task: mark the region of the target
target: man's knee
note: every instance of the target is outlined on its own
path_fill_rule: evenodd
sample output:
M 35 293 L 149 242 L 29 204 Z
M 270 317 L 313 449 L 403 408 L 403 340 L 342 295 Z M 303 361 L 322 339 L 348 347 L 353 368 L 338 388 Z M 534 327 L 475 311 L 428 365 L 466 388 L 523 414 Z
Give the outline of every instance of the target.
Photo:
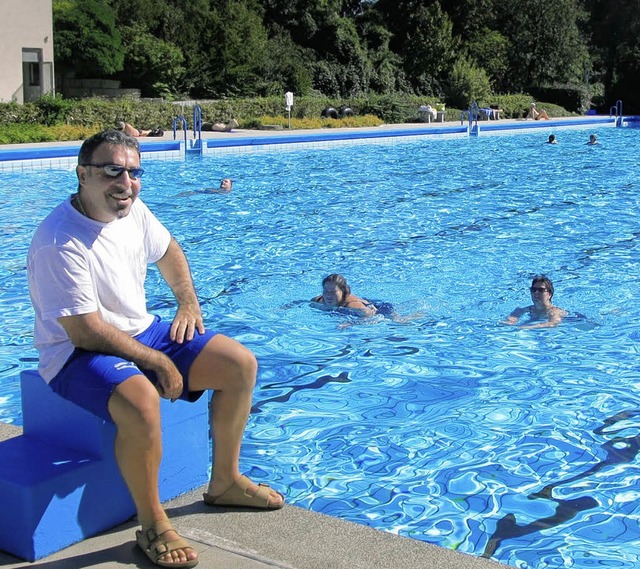
M 136 375 L 119 384 L 110 397 L 108 407 L 115 424 L 119 427 L 150 429 L 158 428 L 160 424 L 159 395 L 154 385 L 144 375 Z
M 194 362 L 189 375 L 189 386 L 191 390 L 213 389 L 244 388 L 253 388 L 255 384 L 257 371 L 257 361 L 253 352 L 238 342 L 223 335 L 219 334 L 212 338 Z

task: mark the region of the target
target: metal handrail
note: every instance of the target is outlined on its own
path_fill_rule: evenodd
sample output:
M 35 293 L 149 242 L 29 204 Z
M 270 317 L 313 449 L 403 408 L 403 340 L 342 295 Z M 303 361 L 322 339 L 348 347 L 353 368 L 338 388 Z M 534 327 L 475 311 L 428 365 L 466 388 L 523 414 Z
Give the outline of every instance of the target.
M 201 141 L 202 135 L 202 110 L 200 105 L 196 104 L 193 109 L 193 123 L 194 139 L 197 138 Z
M 173 132 L 174 140 L 176 140 L 177 134 L 177 124 L 179 123 L 182 125 L 184 134 L 185 148 L 186 150 L 187 142 L 187 130 L 188 126 L 185 117 L 181 115 L 174 118 L 173 123 Z
M 622 100 L 617 100 L 614 106 L 610 106 L 609 115 L 611 118 L 612 116 L 616 118 L 616 126 L 622 126 L 622 117 L 623 119 L 622 110 Z

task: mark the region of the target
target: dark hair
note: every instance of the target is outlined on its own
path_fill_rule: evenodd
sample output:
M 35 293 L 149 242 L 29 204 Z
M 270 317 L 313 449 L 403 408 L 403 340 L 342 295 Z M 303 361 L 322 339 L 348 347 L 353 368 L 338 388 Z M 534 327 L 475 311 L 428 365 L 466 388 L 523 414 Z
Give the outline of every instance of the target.
M 532 287 L 538 284 L 542 284 L 548 290 L 550 295 L 550 300 L 553 296 L 554 292 L 554 287 L 551 280 L 544 274 L 534 275 L 531 285 Z
M 103 144 L 109 144 L 115 146 L 122 146 L 134 149 L 140 157 L 139 143 L 135 138 L 130 136 L 119 130 L 107 129 L 94 135 L 84 141 L 80 149 L 78 156 L 78 165 L 91 163 L 93 154 L 98 147 Z
M 343 296 L 341 300 L 340 305 L 345 305 L 347 302 L 347 297 L 351 294 L 351 290 L 346 280 L 342 275 L 338 274 L 331 274 L 323 279 L 322 283 L 323 287 L 327 283 L 331 283 L 335 284 L 337 288 L 341 291 Z

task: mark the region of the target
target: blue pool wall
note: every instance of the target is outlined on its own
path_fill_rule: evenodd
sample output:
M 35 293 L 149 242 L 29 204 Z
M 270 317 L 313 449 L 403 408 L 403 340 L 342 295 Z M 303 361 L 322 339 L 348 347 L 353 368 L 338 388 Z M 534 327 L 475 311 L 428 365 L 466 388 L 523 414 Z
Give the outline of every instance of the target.
M 526 133 L 537 130 L 544 131 L 567 129 L 614 127 L 619 125 L 640 128 L 640 117 L 623 117 L 621 123 L 616 117 L 604 116 L 586 116 L 546 121 L 480 121 L 471 125 L 467 123 L 440 126 L 424 125 L 381 127 L 374 129 L 341 129 L 317 131 L 298 131 L 274 134 L 259 133 L 248 135 L 244 133 L 232 134 L 222 137 L 202 138 L 202 148 L 193 149 L 194 140 L 140 140 L 142 158 L 167 160 L 183 159 L 195 151 L 200 155 L 217 155 L 232 152 L 247 152 L 280 150 L 297 148 L 324 147 L 347 144 L 389 143 L 429 138 L 434 139 Z M 19 171 L 47 168 L 70 168 L 75 167 L 81 142 L 0 147 L 0 170 Z

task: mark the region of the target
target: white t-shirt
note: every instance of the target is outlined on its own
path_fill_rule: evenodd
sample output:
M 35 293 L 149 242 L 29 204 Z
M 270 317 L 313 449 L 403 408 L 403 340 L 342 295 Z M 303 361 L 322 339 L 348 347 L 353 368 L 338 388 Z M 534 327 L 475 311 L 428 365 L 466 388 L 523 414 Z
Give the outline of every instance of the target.
M 98 311 L 104 321 L 133 336 L 145 330 L 155 318 L 147 312 L 144 285 L 148 264 L 157 262 L 167 251 L 171 238 L 169 231 L 163 226 L 139 198 L 134 202 L 128 215 L 108 223 L 95 221 L 80 214 L 67 199 L 50 213 L 39 226 L 32 240 L 28 253 L 27 270 L 30 294 L 35 313 L 34 343 L 39 352 L 39 372 L 48 383 L 58 373 L 75 348 L 57 319 L 61 317 Z

